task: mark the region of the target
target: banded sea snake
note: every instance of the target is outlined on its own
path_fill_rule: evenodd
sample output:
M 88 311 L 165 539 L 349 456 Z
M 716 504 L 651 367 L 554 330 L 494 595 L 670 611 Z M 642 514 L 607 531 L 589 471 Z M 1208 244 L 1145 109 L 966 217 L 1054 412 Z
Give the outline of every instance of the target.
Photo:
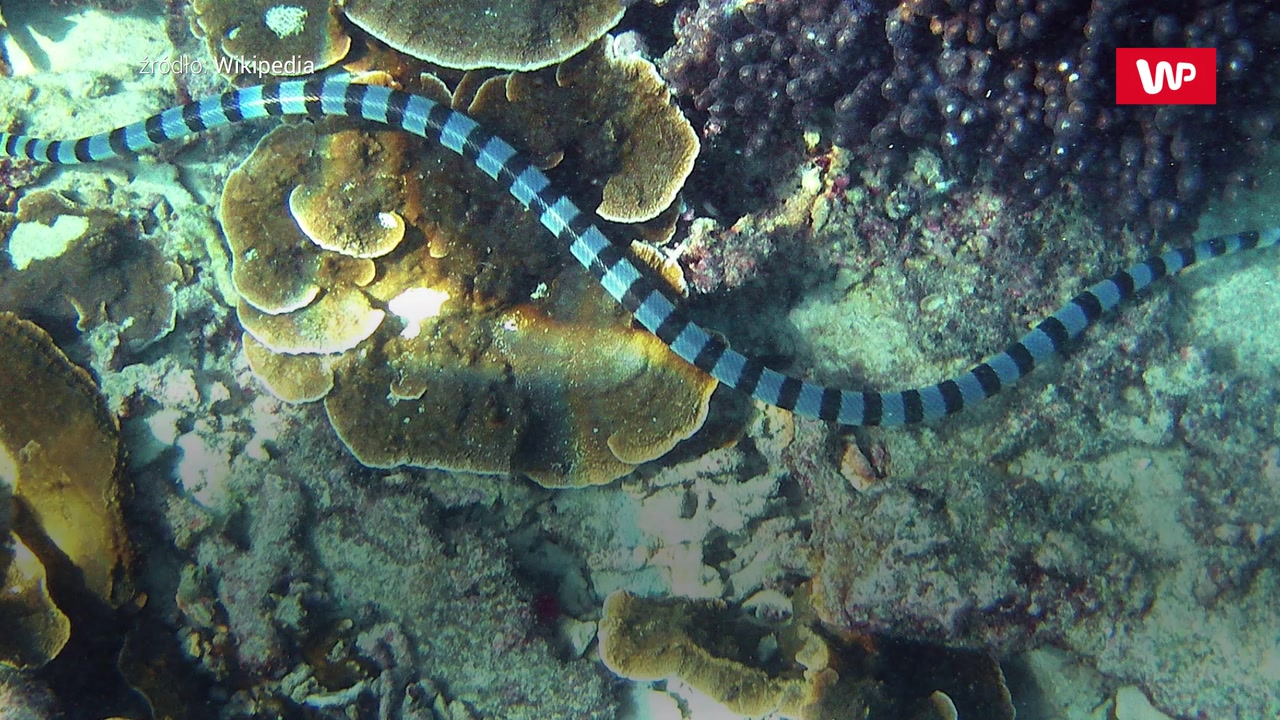
M 951 415 L 1012 385 L 1121 303 L 1163 277 L 1177 273 L 1200 261 L 1242 250 L 1276 245 L 1280 238 L 1280 228 L 1215 237 L 1144 260 L 1086 289 L 1010 346 L 956 377 L 928 387 L 885 393 L 830 388 L 787 375 L 729 348 L 725 341 L 700 327 L 597 228 L 595 213 L 585 212 L 552 186 L 549 179 L 505 141 L 489 133 L 468 116 L 427 98 L 335 77 L 247 87 L 169 109 L 142 121 L 77 140 L 48 141 L 16 134 L 0 133 L 0 154 L 41 162 L 75 164 L 131 155 L 175 139 L 241 121 L 283 115 L 358 117 L 425 137 L 465 157 L 538 216 L 543 227 L 568 246 L 571 253 L 636 320 L 684 359 L 721 382 L 765 403 L 802 415 L 845 425 L 887 426 L 921 422 Z

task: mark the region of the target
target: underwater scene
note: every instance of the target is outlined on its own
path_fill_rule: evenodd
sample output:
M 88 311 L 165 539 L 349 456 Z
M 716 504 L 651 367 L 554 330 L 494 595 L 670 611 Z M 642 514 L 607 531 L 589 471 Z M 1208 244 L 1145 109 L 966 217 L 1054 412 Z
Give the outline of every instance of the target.
M 0 720 L 1275 720 L 1280 717 L 1280 248 L 1280 5 L 1249 0 L 0 0 Z

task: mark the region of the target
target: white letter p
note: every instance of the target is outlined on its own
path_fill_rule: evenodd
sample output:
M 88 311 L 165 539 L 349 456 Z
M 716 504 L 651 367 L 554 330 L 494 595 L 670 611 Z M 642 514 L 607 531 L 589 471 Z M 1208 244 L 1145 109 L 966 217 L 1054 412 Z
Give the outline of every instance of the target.
M 1196 68 L 1194 64 L 1187 62 L 1178 62 L 1176 65 L 1176 82 L 1170 82 L 1171 89 L 1178 89 L 1183 82 L 1188 82 L 1194 80 L 1196 76 Z

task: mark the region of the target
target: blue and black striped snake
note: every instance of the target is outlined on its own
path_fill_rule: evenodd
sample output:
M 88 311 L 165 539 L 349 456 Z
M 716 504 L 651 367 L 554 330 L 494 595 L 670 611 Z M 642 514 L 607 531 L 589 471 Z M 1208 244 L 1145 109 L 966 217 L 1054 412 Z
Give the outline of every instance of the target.
M 927 387 L 887 393 L 830 388 L 787 375 L 729 348 L 726 341 L 697 325 L 689 315 L 598 229 L 595 213 L 585 212 L 552 186 L 547 176 L 501 138 L 486 131 L 472 118 L 428 98 L 336 77 L 248 87 L 172 108 L 139 122 L 81 139 L 51 141 L 0 132 L 2 155 L 41 162 L 74 164 L 132 155 L 166 142 L 239 121 L 285 115 L 360 117 L 435 141 L 474 163 L 483 172 L 502 185 L 542 223 L 632 316 L 680 357 L 725 384 L 760 401 L 801 415 L 850 426 L 887 426 L 917 423 L 952 415 L 1012 385 L 1113 309 L 1156 281 L 1202 261 L 1238 251 L 1275 245 L 1280 239 L 1280 228 L 1218 237 L 1141 261 L 1086 289 L 1014 343 L 959 376 Z

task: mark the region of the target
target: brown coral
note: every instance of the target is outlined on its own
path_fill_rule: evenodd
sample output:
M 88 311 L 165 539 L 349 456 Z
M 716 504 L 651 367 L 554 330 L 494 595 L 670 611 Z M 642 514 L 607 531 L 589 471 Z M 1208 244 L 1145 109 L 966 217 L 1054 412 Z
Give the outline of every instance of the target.
M 348 360 L 338 371 L 341 381 L 324 403 L 337 432 L 364 464 L 384 467 L 404 464 L 488 472 L 520 472 L 551 488 L 605 483 L 630 472 L 635 465 L 661 456 L 703 424 L 713 381 L 673 355 L 650 334 L 629 327 L 601 310 L 605 322 L 565 321 L 556 293 L 549 304 L 523 305 L 490 317 L 472 317 L 467 323 L 438 322 L 433 337 L 388 337 L 365 358 Z M 607 302 L 593 287 L 583 291 L 602 307 Z
M 309 74 L 334 64 L 347 55 L 352 43 L 328 0 L 235 0 L 193 0 L 192 31 L 204 38 L 211 54 L 219 60 L 219 70 L 229 69 L 231 78 Z
M 386 204 L 383 211 L 405 202 L 399 191 L 400 180 L 408 171 L 402 139 L 388 132 L 370 136 L 347 125 L 332 125 L 334 131 L 318 134 L 310 128 L 281 128 L 264 139 L 241 168 L 227 179 L 222 198 L 221 220 L 233 257 L 233 280 L 240 297 L 253 308 L 273 316 L 309 306 L 325 290 L 366 285 L 373 279 L 374 266 L 370 259 L 326 251 L 302 232 L 295 218 L 281 207 L 306 177 L 334 178 L 338 185 L 329 184 L 311 192 L 340 193 L 347 185 L 369 195 L 379 194 Z M 320 163 L 330 163 L 327 172 L 318 172 Z M 311 216 L 304 216 L 303 223 L 312 222 Z M 360 167 L 343 164 L 349 160 Z
M 267 348 L 274 352 L 290 354 L 326 354 L 343 352 L 353 348 L 371 336 L 381 324 L 386 315 L 385 311 L 372 307 L 368 296 L 356 288 L 338 288 L 327 292 L 311 303 L 292 312 L 274 315 L 262 312 L 245 302 L 238 304 L 237 314 L 242 326 Z
M 115 472 L 119 453 L 118 422 L 108 411 L 88 373 L 71 363 L 41 328 L 10 313 L 0 313 L 0 342 L 9 380 L 0 384 L 0 448 L 12 459 L 16 477 L 13 491 L 18 504 L 27 509 L 44 534 L 83 572 L 85 586 L 106 602 L 118 601 L 117 582 L 129 561 Z
M 628 318 L 575 266 L 563 272 L 558 254 L 529 239 L 545 235 L 535 217 L 458 157 L 411 136 L 385 129 L 367 131 L 337 120 L 276 129 L 228 180 L 222 203 L 223 223 L 233 255 L 233 276 L 243 298 L 237 313 L 250 337 L 245 348 L 252 367 L 281 398 L 294 402 L 321 398 L 338 435 L 362 462 L 374 466 L 414 465 L 499 473 L 521 472 L 552 486 L 605 483 L 662 454 L 701 427 L 715 382 L 678 358 L 656 339 L 631 327 Z M 536 117 L 536 108 L 505 103 L 490 112 L 513 126 Z M 615 125 L 616 135 L 643 136 L 645 113 L 634 113 Z M 591 175 L 604 181 L 626 172 L 653 172 L 650 162 Z M 433 82 L 428 91 L 443 102 L 451 99 Z M 672 205 L 673 190 L 659 201 Z
M 753 717 L 766 715 L 795 720 L 841 720 L 845 718 L 935 720 L 955 720 L 957 706 L 965 709 L 964 716 L 1011 720 L 1015 714 L 999 664 L 990 656 L 853 634 L 837 638 L 818 630 L 819 624 L 809 600 L 810 588 L 801 584 L 789 598 L 774 589 L 759 593 L 735 609 L 718 600 L 641 598 L 621 590 L 607 598 L 599 628 L 600 659 L 614 672 L 628 679 L 644 681 L 676 679 L 720 703 L 733 713 Z
M 646 681 L 677 678 L 738 714 L 755 717 L 776 713 L 779 717 L 797 719 L 822 717 L 815 711 L 824 704 L 821 696 L 835 684 L 838 676 L 826 666 L 827 648 L 812 632 L 796 653 L 814 666 L 790 668 L 787 674 L 768 673 L 755 658 L 763 631 L 752 633 L 732 631 L 725 627 L 729 613 L 721 601 L 643 599 L 625 591 L 616 591 L 606 599 L 599 631 L 601 660 L 615 673 L 629 679 Z
M 321 248 L 354 258 L 378 258 L 391 252 L 403 238 L 405 230 L 404 220 L 395 212 L 376 209 L 377 194 L 367 193 L 360 198 L 366 202 L 365 208 L 353 201 L 352 195 L 367 188 L 345 187 L 343 192 L 333 192 L 330 188 L 299 185 L 289 195 L 290 213 L 302 231 Z
M 696 132 L 670 98 L 668 90 L 652 64 L 640 57 L 617 57 L 612 40 L 605 38 L 557 68 L 530 73 L 511 73 L 491 78 L 478 88 L 466 111 L 501 135 L 518 138 L 544 166 L 572 151 L 579 170 L 589 177 L 605 177 L 601 191 L 582 184 L 574 188 L 576 197 L 600 196 L 596 213 L 610 221 L 632 223 L 652 220 L 671 207 L 692 169 L 700 147 Z
M 334 388 L 333 362 L 335 355 L 287 355 L 273 352 L 251 335 L 246 332 L 243 336 L 243 349 L 250 369 L 278 398 L 290 403 L 314 402 L 323 398 Z
M 485 67 L 524 70 L 542 68 L 569 58 L 600 37 L 621 19 L 625 7 L 620 0 L 538 0 L 506 3 L 499 13 L 487 2 L 460 2 L 456 0 L 415 0 L 411 2 L 393 2 L 389 0 L 341 0 L 340 5 L 349 19 L 375 37 L 405 53 L 449 68 L 472 69 Z
M 126 575 L 130 558 L 122 518 L 116 474 L 119 451 L 118 423 L 105 407 L 89 374 L 71 363 L 41 328 L 10 313 L 0 313 L 0 354 L 5 360 L 7 381 L 0 384 L 0 481 L 12 486 L 13 498 L 3 497 L 1 512 L 7 520 L 11 503 L 17 517 L 13 533 L 4 533 L 13 543 L 0 548 L 0 661 L 23 666 L 41 665 L 56 655 L 69 638 L 69 621 L 47 595 L 43 553 L 50 552 L 65 556 L 79 573 L 86 591 L 115 606 L 131 595 Z

